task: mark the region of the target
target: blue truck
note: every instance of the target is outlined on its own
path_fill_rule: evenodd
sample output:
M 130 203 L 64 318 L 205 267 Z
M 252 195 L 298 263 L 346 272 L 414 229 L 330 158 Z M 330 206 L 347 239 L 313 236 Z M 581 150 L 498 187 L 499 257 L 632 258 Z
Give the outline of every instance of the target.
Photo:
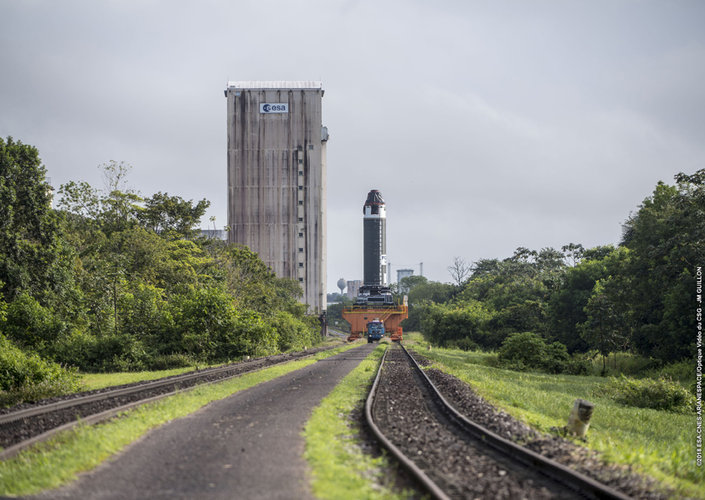
M 385 330 L 384 323 L 378 319 L 376 319 L 367 323 L 367 337 L 368 343 L 381 340 L 385 334 Z

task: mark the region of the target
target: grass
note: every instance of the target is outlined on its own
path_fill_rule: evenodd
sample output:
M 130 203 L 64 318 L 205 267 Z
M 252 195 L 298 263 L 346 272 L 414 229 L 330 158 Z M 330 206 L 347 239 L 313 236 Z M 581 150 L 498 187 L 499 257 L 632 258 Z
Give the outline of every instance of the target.
M 87 391 L 101 389 L 107 387 L 128 384 L 136 382 L 155 380 L 196 370 L 196 367 L 183 367 L 181 368 L 153 371 L 129 372 L 103 373 L 85 373 L 80 375 L 80 382 L 82 391 Z
M 693 362 L 689 360 L 675 362 L 663 365 L 657 360 L 626 352 L 609 353 L 607 358 L 605 375 L 618 377 L 623 374 L 630 377 L 643 378 L 652 378 L 656 379 L 661 376 L 665 376 L 679 382 L 686 388 L 691 388 L 695 382 L 695 372 Z M 603 359 L 602 355 L 596 355 L 591 362 L 591 374 L 600 375 L 603 370 Z
M 150 430 L 170 421 L 190 414 L 213 401 L 221 399 L 248 388 L 286 374 L 314 363 L 320 360 L 356 346 L 348 345 L 329 351 L 319 353 L 309 358 L 277 365 L 215 384 L 195 388 L 124 413 L 120 417 L 99 425 L 92 426 L 84 425 L 59 434 L 49 441 L 35 445 L 16 456 L 0 463 L 0 496 L 17 496 L 34 494 L 42 490 L 56 488 L 72 480 L 80 473 L 91 469 L 139 438 Z
M 565 425 L 575 399 L 582 398 L 593 402 L 596 406 L 592 419 L 586 446 L 602 453 L 606 461 L 619 464 L 632 464 L 639 470 L 674 488 L 679 496 L 705 498 L 705 469 L 695 464 L 695 416 L 657 410 L 624 406 L 606 397 L 598 397 L 594 391 L 597 386 L 606 382 L 603 377 L 587 376 L 553 375 L 529 372 L 517 372 L 483 365 L 484 360 L 492 355 L 487 353 L 435 348 L 429 351 L 419 335 L 407 335 L 407 343 L 416 343 L 421 353 L 435 362 L 434 366 L 468 383 L 484 398 L 519 419 L 544 432 Z
M 88 391 L 113 386 L 128 384 L 136 382 L 148 381 L 180 374 L 200 369 L 213 367 L 223 365 L 224 363 L 209 364 L 153 371 L 129 372 L 101 373 L 84 373 L 80 374 L 81 391 Z M 314 347 L 321 347 L 339 344 L 339 340 L 327 341 Z M 287 352 L 294 352 L 294 350 L 286 351 Z
M 316 498 L 327 499 L 394 499 L 409 498 L 411 493 L 406 492 L 398 493 L 391 484 L 387 483 L 390 466 L 385 455 L 376 458 L 364 452 L 358 443 L 355 429 L 350 427 L 351 413 L 356 408 L 361 410 L 364 406 L 364 402 L 382 356 L 387 345 L 382 343 L 363 361 L 338 384 L 335 388 L 314 410 L 304 430 L 306 445 L 305 457 L 312 469 L 312 488 Z

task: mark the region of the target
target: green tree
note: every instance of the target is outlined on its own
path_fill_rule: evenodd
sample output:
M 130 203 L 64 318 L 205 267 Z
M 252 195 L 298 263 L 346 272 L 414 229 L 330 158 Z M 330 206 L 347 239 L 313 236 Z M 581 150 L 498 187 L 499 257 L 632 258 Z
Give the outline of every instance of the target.
M 115 231 L 119 231 L 134 227 L 137 223 L 138 216 L 142 209 L 140 204 L 143 200 L 138 193 L 127 186 L 127 176 L 132 168 L 128 163 L 111 161 L 100 166 L 103 173 L 106 188 L 105 193 L 101 199 L 101 208 L 100 217 L 103 231 L 108 235 Z
M 611 246 L 595 249 L 581 250 L 581 254 L 585 257 L 572 267 L 566 268 L 559 287 L 550 296 L 548 304 L 548 326 L 549 337 L 566 345 L 570 352 L 578 351 L 583 352 L 590 348 L 581 335 L 578 326 L 588 320 L 585 309 L 597 281 L 606 278 L 611 274 L 621 272 L 620 261 L 627 258 L 627 249 L 616 250 Z M 612 254 L 610 259 L 605 258 Z
M 672 361 L 684 358 L 691 354 L 694 341 L 695 317 L 690 313 L 694 283 L 695 268 L 705 260 L 705 168 L 692 175 L 680 174 L 676 176 L 677 185 L 671 186 L 659 182 L 651 196 L 645 199 L 637 213 L 631 216 L 625 224 L 622 245 L 631 250 L 631 259 L 624 273 L 629 281 L 629 295 L 628 300 L 635 325 L 634 344 L 641 354 L 654 356 L 664 361 Z
M 487 330 L 487 326 L 492 318 L 492 313 L 478 301 L 471 301 L 458 305 L 445 305 L 429 303 L 422 304 L 420 308 L 422 312 L 421 319 L 421 331 L 426 339 L 439 346 L 459 346 L 467 349 L 474 348 L 481 348 L 486 349 L 498 347 L 503 339 L 496 335 L 490 335 Z
M 618 279 L 610 278 L 603 280 L 598 280 L 585 308 L 587 320 L 580 325 L 581 337 L 585 340 L 589 347 L 597 349 L 603 357 L 603 366 L 602 375 L 606 374 L 606 360 L 610 352 L 624 350 L 628 345 L 630 324 L 629 313 L 623 305 L 622 297 L 625 285 Z
M 577 265 L 582 259 L 584 254 L 585 250 L 582 244 L 569 243 L 560 248 L 565 256 L 566 265 L 573 266 Z
M 43 298 L 46 291 L 56 285 L 52 281 L 51 270 L 57 259 L 57 240 L 59 236 L 58 221 L 51 208 L 51 188 L 45 180 L 46 171 L 41 163 L 37 149 L 8 137 L 5 141 L 0 137 L 0 281 L 3 282 L 2 294 L 9 301 L 24 291 Z
M 482 302 L 487 308 L 495 313 L 489 327 L 490 331 L 500 334 L 502 338 L 512 332 L 533 331 L 543 333 L 547 332 L 547 304 L 551 293 L 559 287 L 565 267 L 563 254 L 550 248 L 545 248 L 538 252 L 520 246 L 511 257 L 500 261 L 496 259 L 483 259 L 475 264 L 473 273 L 456 299 L 460 303 L 474 300 Z
M 401 286 L 408 290 L 409 317 L 402 322 L 402 327 L 407 331 L 416 331 L 421 330 L 421 320 L 426 310 L 423 304 L 430 303 L 436 303 L 438 304 L 448 302 L 458 290 L 455 286 L 450 284 L 430 281 L 425 277 L 421 276 L 410 276 L 401 279 Z
M 263 355 L 290 348 L 300 348 L 320 341 L 318 322 L 306 316 L 307 306 L 299 302 L 302 292 L 297 281 L 278 278 L 249 248 L 195 237 L 195 229 L 209 204 L 205 199 L 196 203 L 160 192 L 144 200 L 126 184 L 130 165 L 112 161 L 101 166 L 105 179 L 104 189 L 96 189 L 84 182 L 70 182 L 61 186 L 58 210 L 51 210 L 50 193 L 36 149 L 8 139 L 0 141 L 0 311 L 0 327 L 14 351 L 20 349 L 88 370 L 120 370 L 182 366 L 194 358 L 209 361 L 224 360 L 245 355 Z
M 178 196 L 171 196 L 166 193 L 159 192 L 144 200 L 144 209 L 138 213 L 138 218 L 145 228 L 160 234 L 188 238 L 193 237 L 196 232 L 195 228 L 211 203 L 204 198 L 194 205 L 193 200 L 187 201 Z

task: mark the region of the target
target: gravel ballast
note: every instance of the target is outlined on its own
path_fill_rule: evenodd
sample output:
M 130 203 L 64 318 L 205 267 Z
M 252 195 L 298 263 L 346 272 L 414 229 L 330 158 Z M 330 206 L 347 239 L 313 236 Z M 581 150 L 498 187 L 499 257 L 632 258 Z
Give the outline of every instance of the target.
M 405 455 L 411 459 L 443 490 L 453 498 L 576 498 L 574 493 L 509 461 L 453 426 L 449 426 L 445 418 L 431 407 L 428 394 L 422 389 L 405 354 L 398 348 L 391 348 L 384 366 L 373 411 L 375 421 L 382 431 Z

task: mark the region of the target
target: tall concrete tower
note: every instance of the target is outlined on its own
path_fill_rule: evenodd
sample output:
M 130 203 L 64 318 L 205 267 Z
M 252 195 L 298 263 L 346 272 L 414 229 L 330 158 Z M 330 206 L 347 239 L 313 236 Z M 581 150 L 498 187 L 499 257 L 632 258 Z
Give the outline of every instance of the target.
M 309 305 L 311 313 L 322 313 L 326 307 L 326 146 L 328 131 L 322 124 L 322 99 L 324 92 L 321 82 L 313 81 L 229 81 L 225 94 L 227 101 L 228 215 L 229 241 L 246 245 L 253 251 L 279 276 L 297 280 L 304 290 L 303 302 Z
M 363 207 L 363 264 L 364 268 L 363 281 L 365 286 L 387 286 L 386 243 L 386 210 L 383 198 L 378 190 L 371 190 Z

